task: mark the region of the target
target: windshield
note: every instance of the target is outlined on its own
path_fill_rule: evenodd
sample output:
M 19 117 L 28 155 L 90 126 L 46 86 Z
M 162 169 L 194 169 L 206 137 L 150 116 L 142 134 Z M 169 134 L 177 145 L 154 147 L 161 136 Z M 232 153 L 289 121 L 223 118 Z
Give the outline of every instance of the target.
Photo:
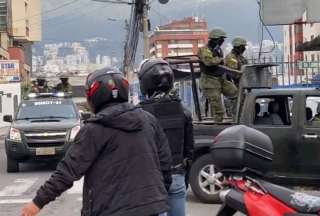
M 28 119 L 33 119 L 52 118 L 66 118 L 64 119 L 76 118 L 76 112 L 74 107 L 71 103 L 67 104 L 64 104 L 60 101 L 51 101 L 47 102 L 37 102 L 26 104 L 28 103 L 24 103 L 21 105 L 16 118 L 17 120 Z

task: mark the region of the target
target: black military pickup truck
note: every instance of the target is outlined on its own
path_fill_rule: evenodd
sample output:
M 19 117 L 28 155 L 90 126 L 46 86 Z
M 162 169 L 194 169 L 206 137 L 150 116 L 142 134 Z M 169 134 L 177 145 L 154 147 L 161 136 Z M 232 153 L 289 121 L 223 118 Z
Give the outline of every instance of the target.
M 273 164 L 273 169 L 267 174 L 266 178 L 279 183 L 299 185 L 309 185 L 318 186 L 320 178 L 320 89 L 310 88 L 297 89 L 293 88 L 283 89 L 272 89 L 271 74 L 269 68 L 274 65 L 249 65 L 243 69 L 238 105 L 237 118 L 236 123 L 229 120 L 219 124 L 215 123 L 208 118 L 205 118 L 201 111 L 198 95 L 199 91 L 197 87 L 197 78 L 200 72 L 196 69 L 198 61 L 191 58 L 173 59 L 169 59 L 178 79 L 182 78 L 186 81 L 186 76 L 190 76 L 192 83 L 194 101 L 197 118 L 194 122 L 195 148 L 194 162 L 191 168 L 189 182 L 194 193 L 202 202 L 213 203 L 219 202 L 219 192 L 220 190 L 218 182 L 222 179 L 216 179 L 216 170 L 214 165 L 211 161 L 210 150 L 214 137 L 224 129 L 236 124 L 242 124 L 259 130 L 269 135 L 273 141 L 275 153 Z M 188 66 L 192 69 L 186 74 L 185 66 Z
M 5 146 L 7 157 L 7 172 L 19 172 L 19 163 L 33 161 L 58 162 L 64 155 L 68 148 L 73 142 L 76 135 L 80 129 L 81 118 L 87 118 L 84 113 L 81 117 L 76 106 L 72 99 L 62 93 L 44 93 L 42 94 L 30 94 L 29 98 L 21 102 L 21 103 L 15 116 L 8 115 L 4 116 L 4 121 L 12 123 L 5 139 Z

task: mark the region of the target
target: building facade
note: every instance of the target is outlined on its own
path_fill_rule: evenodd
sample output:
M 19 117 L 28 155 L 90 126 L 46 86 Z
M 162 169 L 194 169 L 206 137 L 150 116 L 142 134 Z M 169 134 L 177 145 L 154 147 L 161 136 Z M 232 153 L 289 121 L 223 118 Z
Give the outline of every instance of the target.
M 297 21 L 297 24 L 288 25 L 283 27 L 284 45 L 284 61 L 288 64 L 286 72 L 292 77 L 295 83 L 299 82 L 309 82 L 315 74 L 320 72 L 320 52 L 301 52 L 296 50 L 296 47 L 301 44 L 312 40 L 316 37 L 320 35 L 320 23 L 305 23 L 306 17 L 305 14 L 301 19 Z
M 0 90 L 1 88 L 0 97 L 0 126 L 4 126 L 5 124 L 2 120 L 3 115 L 14 115 L 15 113 L 21 98 L 22 92 L 27 81 L 29 81 L 31 75 L 32 59 L 32 51 L 31 47 L 34 42 L 40 41 L 42 32 L 41 27 L 41 7 L 40 0 L 0 0 Z
M 158 26 L 150 37 L 150 53 L 152 57 L 165 57 L 172 56 L 193 55 L 197 54 L 199 48 L 205 46 L 208 40 L 208 35 L 207 22 L 204 20 L 197 17 L 190 17 L 182 20 L 172 22 L 166 25 L 162 26 Z

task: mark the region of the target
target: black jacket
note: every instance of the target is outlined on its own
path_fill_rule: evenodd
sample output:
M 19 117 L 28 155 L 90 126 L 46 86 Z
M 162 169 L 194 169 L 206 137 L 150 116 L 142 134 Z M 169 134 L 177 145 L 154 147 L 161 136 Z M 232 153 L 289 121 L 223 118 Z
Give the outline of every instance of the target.
M 73 185 L 73 182 L 85 175 L 83 193 L 83 203 L 82 216 L 146 216 L 163 212 L 168 211 L 167 197 L 167 193 L 164 182 L 169 186 L 171 182 L 170 172 L 171 162 L 171 157 L 170 148 L 167 141 L 166 136 L 154 117 L 148 113 L 127 103 L 122 103 L 105 109 L 98 113 L 95 118 L 90 119 L 76 137 L 75 142 L 70 148 L 65 157 L 59 164 L 56 170 L 48 181 L 38 190 L 37 195 L 34 199 L 35 204 L 41 208 L 49 202 L 54 200 Z

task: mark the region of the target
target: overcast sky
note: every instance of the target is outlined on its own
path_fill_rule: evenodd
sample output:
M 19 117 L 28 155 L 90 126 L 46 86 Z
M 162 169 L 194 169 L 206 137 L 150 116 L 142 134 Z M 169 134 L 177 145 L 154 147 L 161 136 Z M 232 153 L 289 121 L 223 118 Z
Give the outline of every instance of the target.
M 81 40 L 90 37 L 94 37 L 98 36 L 105 37 L 120 43 L 124 38 L 124 19 L 129 19 L 130 15 L 130 7 L 126 5 L 118 5 L 96 2 L 88 0 L 43 0 L 43 6 L 44 14 L 43 21 L 44 33 L 43 38 L 48 41 Z M 224 28 L 228 33 L 231 39 L 234 36 L 243 36 L 256 43 L 259 39 L 259 33 L 260 29 L 258 11 L 258 6 L 255 0 L 170 0 L 168 4 L 164 5 L 159 4 L 157 0 L 149 0 L 152 2 L 150 14 L 153 27 L 161 24 L 165 24 L 175 19 L 181 19 L 192 15 L 202 17 L 206 19 L 210 29 L 216 26 Z M 282 41 L 281 27 L 272 27 L 272 32 L 277 41 Z M 75 2 L 61 9 L 50 12 L 44 12 L 68 3 L 75 1 Z M 114 18 L 120 20 L 113 22 L 108 21 L 108 18 Z

